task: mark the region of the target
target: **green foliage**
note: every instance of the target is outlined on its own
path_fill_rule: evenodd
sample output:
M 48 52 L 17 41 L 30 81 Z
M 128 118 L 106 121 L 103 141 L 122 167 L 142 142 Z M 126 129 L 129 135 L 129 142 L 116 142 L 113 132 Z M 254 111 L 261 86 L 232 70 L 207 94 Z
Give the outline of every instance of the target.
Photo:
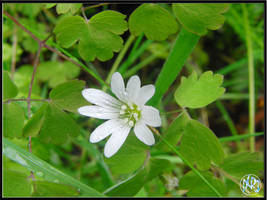
M 214 30 L 215 30 L 221 27 L 221 26 L 224 22 L 224 17 L 222 14 L 226 12 L 228 8 L 228 4 L 219 4 L 201 3 L 203 4 L 197 3 L 175 3 L 177 4 L 172 4 L 173 10 L 174 13 L 181 24 L 189 31 L 198 35 L 204 35 L 207 33 L 207 29 Z
M 69 81 L 65 83 L 59 85 L 52 89 L 51 93 L 50 91 L 49 97 L 55 105 L 61 109 L 63 109 L 72 112 L 77 112 L 78 108 L 88 104 L 90 104 L 82 97 L 81 92 L 84 89 L 85 83 L 84 81 L 72 80 L 74 81 Z
M 212 161 L 215 163 L 222 163 L 224 156 L 224 152 L 222 147 L 220 143 L 214 133 L 208 128 L 199 122 L 192 119 L 187 124 L 184 130 L 180 146 L 180 150 L 183 156 L 192 164 L 196 163 L 197 167 L 201 170 L 205 170 L 209 169 Z
M 3 194 L 2 192 L 3 197 L 29 197 L 31 194 L 31 184 L 29 180 L 28 179 L 29 174 L 26 174 L 24 173 L 11 170 L 4 169 L 3 172 L 3 183 L 4 181 L 3 188 Z
M 127 30 L 127 23 L 124 19 L 126 16 L 118 12 L 109 10 L 98 13 L 92 17 L 91 17 L 89 21 L 85 21 L 82 17 L 78 16 L 71 16 L 64 19 L 55 27 L 54 31 L 56 35 L 57 41 L 62 47 L 68 48 L 79 40 L 79 45 L 78 47 L 79 53 L 84 60 L 88 60 L 93 61 L 97 57 L 99 60 L 104 61 L 111 59 L 113 56 L 113 51 L 116 52 L 120 51 L 123 45 L 123 40 L 119 35 Z
M 165 159 L 150 158 L 149 163 L 149 170 L 148 174 L 146 178 L 146 182 L 147 182 L 153 179 L 158 176 L 164 172 L 166 172 L 166 171 L 171 169 L 172 167 L 170 161 L 169 161 Z
M 133 132 L 130 132 L 124 144 L 123 145 L 115 155 L 109 158 L 104 158 L 105 161 L 108 165 L 110 169 L 113 173 L 122 174 L 132 173 L 133 172 L 142 166 L 146 158 L 148 149 L 148 146 L 145 145 L 137 139 Z
M 24 124 L 24 112 L 22 108 L 16 103 L 14 102 L 10 102 L 12 103 L 7 103 L 3 105 L 3 135 L 6 137 L 12 138 L 17 137 L 21 137 Z
M 219 74 L 212 75 L 212 71 L 209 71 L 202 73 L 198 80 L 196 72 L 193 72 L 188 78 L 184 77 L 182 77 L 180 86 L 177 89 L 175 93 L 175 99 L 178 104 L 182 107 L 196 108 L 200 108 L 205 106 L 211 103 L 221 96 L 224 93 L 225 89 L 221 87 L 220 87 L 223 81 L 223 76 Z
M 61 184 L 52 182 L 44 181 L 34 181 L 33 185 L 34 184 L 36 188 L 32 195 L 32 196 L 37 197 L 67 197 L 78 196 L 79 193 L 78 193 L 77 189 L 69 185 Z
M 78 188 L 79 188 L 82 196 L 103 196 L 103 195 L 92 188 L 80 182 L 74 178 L 60 171 L 41 159 L 30 153 L 18 146 L 13 143 L 7 139 L 3 137 L 3 152 L 5 156 L 34 172 L 36 172 L 36 175 L 40 176 L 49 181 L 58 182 L 64 184 L 72 185 L 73 187 Z
M 165 140 L 169 142 L 171 145 L 176 146 L 178 142 L 181 138 L 183 132 L 186 126 L 188 121 L 189 121 L 187 117 L 184 113 L 181 113 L 170 125 L 166 131 L 163 136 Z M 157 145 L 158 148 L 163 150 L 166 151 L 170 151 L 169 147 L 162 141 L 160 141 Z
M 48 81 L 48 82 L 49 87 L 53 87 L 52 88 L 60 84 L 65 82 L 78 76 L 80 72 L 80 68 L 74 64 L 70 62 L 64 62 L 50 61 L 48 62 L 42 62 L 38 67 L 37 74 L 37 78 L 42 81 Z
M 248 174 L 254 174 L 258 176 L 262 176 L 263 174 L 264 168 L 264 164 L 263 157 L 262 153 L 257 152 L 253 153 L 247 152 L 241 152 L 243 153 L 239 153 L 230 155 L 224 159 L 223 163 L 220 164 L 220 167 L 226 172 L 239 180 L 244 176 Z
M 182 177 L 179 183 L 179 189 L 184 190 L 182 189 L 190 190 L 187 192 L 187 196 L 192 197 L 215 197 L 217 196 L 215 192 L 208 187 L 194 172 L 191 171 Z M 207 171 L 205 172 L 203 172 L 202 175 L 214 186 L 221 194 L 225 195 L 226 191 L 226 187 L 225 186 L 218 178 L 214 177 L 212 173 Z
M 197 43 L 200 37 L 183 29 L 182 29 L 178 35 L 176 40 L 170 52 L 168 57 L 163 66 L 158 76 L 155 84 L 156 90 L 154 96 L 149 100 L 149 104 L 152 105 L 157 105 L 165 93 L 170 87 L 171 85 L 175 80 L 184 65 L 185 62 Z
M 141 5 L 130 15 L 129 22 L 129 28 L 132 35 L 138 36 L 144 33 L 148 39 L 154 40 L 158 40 L 158 41 L 167 39 L 169 35 L 176 33 L 178 29 L 178 27 L 177 23 L 174 18 L 167 10 L 156 4 L 150 3 L 146 3 Z
M 69 12 L 73 15 L 74 14 L 81 8 L 82 4 L 80 3 L 58 3 L 56 7 L 56 10 L 58 14 L 64 14 Z
M 16 97 L 18 93 L 18 90 L 16 86 L 10 78 L 7 71 L 4 71 L 3 74 L 3 86 L 4 84 L 3 93 L 3 99 L 6 99 Z

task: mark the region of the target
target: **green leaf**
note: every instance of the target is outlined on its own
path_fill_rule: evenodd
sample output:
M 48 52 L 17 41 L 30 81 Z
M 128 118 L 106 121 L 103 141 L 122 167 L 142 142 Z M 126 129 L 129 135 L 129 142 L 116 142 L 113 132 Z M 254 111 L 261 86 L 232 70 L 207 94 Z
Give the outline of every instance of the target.
M 171 144 L 171 145 L 176 146 L 178 142 L 181 138 L 183 132 L 185 128 L 188 121 L 189 121 L 187 117 L 184 113 L 181 113 L 170 125 L 166 131 L 166 132 L 163 136 L 163 138 Z M 170 151 L 170 148 L 162 141 L 161 141 L 155 146 L 165 151 Z
M 170 87 L 171 85 L 175 80 L 179 73 L 183 67 L 186 60 L 189 56 L 197 43 L 200 37 L 183 29 L 182 29 L 177 37 L 176 41 L 175 41 L 167 59 L 164 64 L 158 77 L 155 84 L 156 90 L 154 96 L 150 99 L 148 103 L 153 106 L 157 106 L 157 105 L 162 98 L 165 93 Z
M 73 80 L 59 85 L 52 89 L 52 90 L 49 95 L 49 97 L 55 105 L 62 109 L 72 112 L 77 112 L 78 108 L 83 106 L 89 104 L 82 96 L 81 91 L 84 89 L 85 83 L 84 81 Z
M 198 80 L 196 72 L 193 72 L 188 78 L 184 77 L 182 77 L 180 86 L 177 89 L 175 93 L 175 99 L 178 104 L 182 107 L 196 108 L 200 108 L 205 106 L 211 103 L 217 99 L 225 92 L 225 88 L 221 87 L 221 85 L 223 81 L 223 76 L 219 74 L 217 74 L 213 75 L 212 71 L 209 71 L 202 73 Z
M 56 3 L 45 3 L 45 8 L 47 8 L 48 9 L 53 7 L 56 6 Z
M 31 196 L 31 184 L 29 180 L 27 179 L 29 175 L 19 172 L 11 170 L 4 169 L 3 172 L 3 197 L 27 197 Z
M 77 189 L 69 185 L 56 183 L 52 182 L 44 181 L 34 181 L 33 184 L 34 184 L 36 188 L 32 196 L 37 197 L 37 196 L 42 197 L 69 197 L 78 196 L 78 194 L 79 194 Z
M 143 186 L 145 182 L 148 171 L 148 167 L 146 166 L 147 167 L 143 167 L 134 174 L 127 179 L 107 189 L 104 193 L 105 194 L 109 196 L 133 196 L 138 193 L 138 192 Z
M 212 161 L 217 164 L 222 162 L 224 157 L 224 152 L 222 147 L 218 139 L 212 131 L 208 128 L 196 120 L 191 119 L 187 124 L 184 130 L 183 136 L 181 141 L 180 150 L 182 154 L 193 166 L 194 162 L 200 170 L 205 170 L 209 169 Z
M 262 176 L 264 171 L 264 164 L 263 157 L 262 153 L 258 152 L 251 153 L 249 152 L 243 152 L 241 153 L 233 154 L 229 156 L 224 159 L 223 163 L 220 164 L 220 167 L 226 172 L 239 180 L 244 176 L 248 174 L 254 174 L 258 176 Z
M 34 114 L 26 124 L 23 129 L 23 136 L 26 137 L 32 136 L 35 137 L 37 136 L 42 126 L 44 119 L 44 114 L 46 110 L 48 105 L 46 104 L 45 104 L 35 113 Z
M 207 29 L 214 30 L 219 29 L 222 25 L 223 24 L 225 19 L 223 15 L 222 14 L 226 12 L 228 8 L 228 4 L 222 4 L 218 3 L 214 4 L 208 3 L 175 3 L 177 4 L 172 4 L 173 11 L 179 21 L 188 31 L 196 34 L 202 36 L 200 35 L 204 35 L 207 33 Z
M 178 27 L 177 23 L 175 19 L 167 10 L 156 4 L 150 3 L 146 3 L 141 5 L 130 15 L 129 22 L 129 28 L 132 35 L 138 36 L 144 33 L 148 39 L 154 40 L 158 40 L 158 41 L 167 39 L 168 36 L 177 32 L 178 28 Z
M 18 93 L 18 90 L 16 86 L 10 78 L 7 71 L 4 71 L 3 74 L 3 99 L 6 99 L 16 97 Z
M 78 76 L 80 72 L 80 68 L 74 64 L 70 62 L 64 62 L 50 61 L 48 62 L 42 62 L 38 67 L 37 74 L 37 78 L 40 80 L 45 82 L 48 81 L 48 85 L 53 88 L 54 87 L 69 80 L 74 78 Z
M 16 103 L 14 102 L 10 102 L 12 103 L 5 103 L 3 106 L 3 133 L 4 137 L 14 138 L 15 137 L 21 137 L 24 124 L 24 112 L 22 108 Z
M 80 189 L 81 195 L 84 196 L 105 196 L 92 188 L 84 184 L 72 177 L 60 171 L 41 159 L 26 151 L 20 147 L 16 145 L 7 139 L 3 137 L 3 154 L 12 160 L 22 165 L 32 171 L 37 175 L 45 179 L 46 180 L 55 182 L 55 181 L 63 184 L 67 184 L 71 185 L 76 188 Z
M 172 165 L 171 167 L 171 162 L 165 159 L 161 159 L 151 158 L 149 162 L 149 168 L 150 166 L 149 172 L 147 176 L 146 181 L 147 182 L 158 176 L 162 173 L 167 171 L 167 170 L 171 169 Z
M 66 142 L 69 138 L 69 137 L 73 137 L 78 136 L 80 132 L 80 128 L 77 124 L 69 115 L 62 111 L 54 105 L 49 103 L 45 111 L 45 114 L 40 132 L 38 136 L 42 142 L 49 143 L 58 144 L 62 144 Z
M 126 174 L 134 172 L 136 170 L 142 166 L 146 158 L 147 154 L 147 150 L 149 147 L 137 139 L 133 132 L 130 132 L 124 144 L 123 145 L 115 155 L 109 158 L 104 158 L 104 160 L 107 164 L 112 172 L 118 174 Z
M 205 184 L 203 184 L 203 180 L 198 177 L 193 171 L 191 171 L 182 177 L 179 183 L 179 189 L 183 190 L 184 189 L 189 190 L 187 194 L 187 196 L 194 197 L 217 197 L 217 194 L 212 190 Z M 202 172 L 202 174 L 218 191 L 223 195 L 225 195 L 226 191 L 226 187 L 225 186 L 218 178 L 214 177 L 212 173 L 207 171 L 206 172 Z
M 26 96 L 28 95 L 29 91 L 29 87 L 31 80 L 33 70 L 33 66 L 29 65 L 25 65 L 21 66 L 15 71 L 14 76 L 14 82 L 17 86 L 19 90 L 19 95 Z M 40 88 L 38 84 L 37 83 L 37 79 L 35 79 L 32 88 L 32 94 L 34 94 L 38 95 L 40 92 Z
M 58 14 L 63 14 L 71 12 L 69 13 L 74 14 L 81 8 L 82 4 L 80 3 L 58 3 L 56 7 L 56 10 Z
M 127 22 L 124 20 L 126 16 L 120 13 L 115 11 L 107 10 L 108 11 L 103 11 L 91 17 L 89 21 L 85 21 L 82 17 L 78 16 L 71 16 L 64 19 L 56 26 L 54 30 L 58 43 L 63 47 L 68 48 L 79 40 L 79 45 L 78 47 L 79 53 L 84 60 L 88 60 L 93 61 L 97 57 L 99 60 L 104 61 L 111 59 L 113 56 L 113 52 L 119 52 L 123 46 L 123 41 L 120 36 L 123 32 L 127 30 Z

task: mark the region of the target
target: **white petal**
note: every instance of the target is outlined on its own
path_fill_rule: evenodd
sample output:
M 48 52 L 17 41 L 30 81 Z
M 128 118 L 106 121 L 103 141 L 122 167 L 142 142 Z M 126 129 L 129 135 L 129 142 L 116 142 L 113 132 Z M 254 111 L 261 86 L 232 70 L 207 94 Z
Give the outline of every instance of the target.
M 151 106 L 143 106 L 141 115 L 143 120 L 144 120 L 145 123 L 151 126 L 156 127 L 161 126 L 161 120 L 159 111 L 155 108 Z
M 87 88 L 89 89 L 84 89 L 82 92 L 83 97 L 88 101 L 93 104 L 103 107 L 113 107 L 117 108 L 121 106 L 121 104 L 118 100 L 106 93 L 100 90 L 91 88 Z
M 140 121 L 135 125 L 134 130 L 135 134 L 138 139 L 147 145 L 152 145 L 156 142 L 155 141 L 153 134 L 149 128 L 141 121 Z
M 127 102 L 126 94 L 125 89 L 124 82 L 122 77 L 120 73 L 119 72 L 115 72 L 112 76 L 111 81 L 111 89 L 114 94 L 122 101 Z
M 127 83 L 126 92 L 128 96 L 128 100 L 133 101 L 131 102 L 135 102 L 136 99 L 140 89 L 141 83 L 140 78 L 136 75 L 134 76 L 133 76 L 129 79 Z
M 78 109 L 78 112 L 82 115 L 84 115 L 90 117 L 101 119 L 110 119 L 117 118 L 119 115 L 119 110 L 114 108 L 106 108 L 98 106 L 83 106 Z
M 112 119 L 105 122 L 99 126 L 91 133 L 90 138 L 90 142 L 92 143 L 96 143 L 102 140 L 108 136 L 112 133 L 117 129 L 118 129 L 119 125 L 120 125 L 118 119 Z
M 127 126 L 129 125 L 123 124 L 125 125 L 120 128 L 115 131 L 117 132 L 112 133 L 112 134 L 109 139 L 105 145 L 104 150 L 104 155 L 108 158 L 112 156 L 118 151 L 125 141 L 130 131 L 131 127 Z
M 140 106 L 142 106 L 154 95 L 155 89 L 154 85 L 150 84 L 151 85 L 146 85 L 142 87 L 141 88 L 139 91 L 138 98 L 136 99 L 136 103 Z

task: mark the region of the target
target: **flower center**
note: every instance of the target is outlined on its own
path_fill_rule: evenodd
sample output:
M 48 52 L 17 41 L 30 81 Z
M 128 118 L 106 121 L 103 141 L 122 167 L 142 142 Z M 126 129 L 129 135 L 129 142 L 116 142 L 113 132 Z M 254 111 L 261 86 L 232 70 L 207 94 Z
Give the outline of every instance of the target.
M 132 128 L 141 117 L 141 109 L 135 104 L 128 103 L 130 104 L 126 105 L 128 104 L 124 104 L 121 106 L 120 113 L 120 117 L 124 119 L 124 122 L 129 124 Z

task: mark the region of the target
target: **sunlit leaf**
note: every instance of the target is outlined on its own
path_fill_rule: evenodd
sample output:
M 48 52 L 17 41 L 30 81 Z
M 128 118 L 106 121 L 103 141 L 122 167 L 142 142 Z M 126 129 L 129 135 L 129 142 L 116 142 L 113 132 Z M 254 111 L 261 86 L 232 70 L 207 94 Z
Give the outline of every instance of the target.
M 81 91 L 84 89 L 85 83 L 84 81 L 73 80 L 59 85 L 52 89 L 52 90 L 49 95 L 49 97 L 55 105 L 62 109 L 72 112 L 77 112 L 78 108 L 83 106 L 89 104 L 82 96 Z
M 221 163 L 220 167 L 226 172 L 239 180 L 244 176 L 248 174 L 254 174 L 258 176 L 259 176 L 263 175 L 264 169 L 264 156 L 259 152 L 249 153 L 251 152 L 241 152 L 243 153 L 239 153 L 230 155 L 224 159 L 223 163 Z
M 24 124 L 24 112 L 22 108 L 16 103 L 14 102 L 10 102 L 12 103 L 5 103 L 3 106 L 3 135 L 6 137 L 14 138 L 15 137 L 21 137 Z
M 180 86 L 177 89 L 175 93 L 175 99 L 178 104 L 182 107 L 196 108 L 200 108 L 205 106 L 211 103 L 221 96 L 224 92 L 225 88 L 221 87 L 221 85 L 223 81 L 223 76 L 219 74 L 217 74 L 213 75 L 212 71 L 206 71 L 208 72 L 204 72 L 198 79 L 196 72 L 193 72 L 188 78 L 184 77 L 182 77 Z
M 58 14 L 63 14 L 71 12 L 69 13 L 74 14 L 81 8 L 82 4 L 80 3 L 58 3 L 56 7 L 56 10 Z
M 167 10 L 156 4 L 150 3 L 146 3 L 141 5 L 130 15 L 129 22 L 129 28 L 131 33 L 136 36 L 140 35 L 144 33 L 148 39 L 155 40 L 163 40 L 167 39 L 168 36 L 177 32 L 178 28 L 177 22 L 174 18 Z
M 18 93 L 18 90 L 16 86 L 10 78 L 7 71 L 4 71 L 3 74 L 3 99 L 6 99 L 16 97 Z
M 204 183 L 202 179 L 197 176 L 194 172 L 190 171 L 182 177 L 179 183 L 179 189 L 184 190 L 188 190 L 187 195 L 187 196 L 192 197 L 217 197 L 217 194 L 205 183 Z M 206 171 L 207 172 L 202 172 L 202 174 L 212 185 L 215 188 L 223 195 L 225 195 L 226 191 L 226 187 L 225 186 L 221 180 L 217 178 L 210 172 Z
M 228 4 L 222 4 L 218 3 L 214 4 L 208 3 L 174 3 L 173 5 L 172 3 L 173 11 L 174 13 L 181 24 L 189 31 L 194 33 L 198 35 L 203 35 L 207 33 L 207 29 L 214 30 L 215 30 L 221 27 L 224 22 L 225 18 L 222 14 L 226 12 L 228 8 Z
M 113 52 L 119 52 L 123 46 L 123 41 L 120 36 L 123 32 L 127 30 L 127 22 L 123 19 L 127 16 L 115 11 L 107 10 L 108 11 L 103 11 L 91 17 L 89 21 L 84 21 L 86 20 L 79 16 L 73 16 L 67 17 L 58 24 L 54 30 L 54 32 L 56 35 L 57 42 L 63 47 L 68 48 L 79 40 L 79 45 L 78 47 L 79 53 L 84 60 L 88 60 L 92 61 L 97 57 L 99 60 L 104 61 L 111 59 L 113 56 Z
M 180 150 L 184 157 L 192 164 L 196 164 L 200 170 L 205 170 L 209 169 L 212 161 L 217 164 L 222 162 L 224 157 L 224 152 L 222 147 L 218 139 L 212 131 L 207 127 L 202 124 L 196 120 L 191 119 L 187 124 L 184 130 L 180 146 Z
M 37 196 L 42 197 L 69 197 L 78 196 L 78 194 L 79 194 L 77 189 L 69 185 L 57 183 L 45 181 L 34 181 L 35 186 L 36 188 L 32 195 L 32 196 L 37 197 Z
M 6 169 L 4 169 L 3 172 L 3 194 L 2 192 L 3 197 L 27 197 L 31 196 L 31 183 L 28 177 L 31 174 L 26 174 L 24 173 Z
M 53 88 L 54 87 L 69 80 L 74 78 L 78 76 L 80 72 L 80 68 L 74 64 L 70 62 L 63 62 L 49 61 L 47 62 L 42 62 L 38 67 L 37 74 L 37 78 L 40 80 L 44 81 L 48 81 L 49 86 Z

